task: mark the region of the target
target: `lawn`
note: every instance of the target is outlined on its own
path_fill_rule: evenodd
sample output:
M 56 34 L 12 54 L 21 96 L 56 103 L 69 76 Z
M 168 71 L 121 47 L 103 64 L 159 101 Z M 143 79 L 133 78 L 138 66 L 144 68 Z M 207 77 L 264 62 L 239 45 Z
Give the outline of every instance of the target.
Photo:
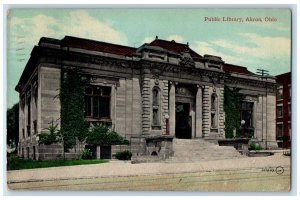
M 8 161 L 7 165 L 7 169 L 10 170 L 16 170 L 27 169 L 40 168 L 55 167 L 66 166 L 79 165 L 96 164 L 109 162 L 106 160 L 66 160 L 46 161 L 26 160 L 25 160 L 21 158 L 14 155 L 12 155 L 6 160 Z

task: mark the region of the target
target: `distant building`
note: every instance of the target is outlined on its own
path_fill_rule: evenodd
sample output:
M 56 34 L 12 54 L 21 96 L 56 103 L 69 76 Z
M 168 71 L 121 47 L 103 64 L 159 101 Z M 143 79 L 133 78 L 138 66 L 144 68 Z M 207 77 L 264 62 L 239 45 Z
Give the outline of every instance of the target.
M 47 128 L 52 120 L 60 125 L 60 102 L 58 96 L 60 85 L 60 77 L 69 70 L 75 67 L 78 68 L 82 77 L 90 80 L 90 85 L 86 87 L 85 98 L 85 118 L 90 123 L 109 122 L 111 128 L 130 140 L 132 155 L 157 155 L 166 158 L 172 151 L 172 138 L 194 139 L 198 138 L 214 140 L 225 138 L 224 87 L 237 88 L 245 97 L 240 106 L 241 121 L 245 122 L 243 126 L 254 132 L 254 138 L 265 147 L 276 146 L 276 105 L 276 83 L 273 77 L 263 77 L 253 74 L 244 67 L 225 63 L 221 57 L 209 55 L 200 55 L 184 44 L 163 40 L 157 38 L 150 43 L 136 48 L 74 37 L 66 36 L 61 40 L 49 38 L 41 38 L 37 46 L 33 48 L 30 58 L 15 89 L 19 92 L 20 104 L 20 136 L 18 154 L 27 158 L 40 159 L 61 159 L 62 150 L 59 144 L 46 146 L 39 144 L 37 135 Z M 76 146 L 67 154 L 67 158 L 74 158 L 80 154 L 80 148 Z
M 276 76 L 276 81 L 278 85 L 277 88 L 276 109 L 276 136 L 279 140 L 283 139 L 283 147 L 285 148 L 289 148 L 290 146 L 291 130 L 291 73 L 289 72 Z

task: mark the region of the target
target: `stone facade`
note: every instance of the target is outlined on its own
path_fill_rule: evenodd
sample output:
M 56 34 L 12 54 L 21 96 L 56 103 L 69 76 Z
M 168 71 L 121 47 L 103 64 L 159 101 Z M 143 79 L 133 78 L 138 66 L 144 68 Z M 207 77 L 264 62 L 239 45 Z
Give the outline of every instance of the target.
M 214 139 L 225 138 L 224 87 L 238 88 L 246 97 L 245 101 L 251 102 L 251 125 L 254 130 L 254 137 L 264 145 L 269 146 L 276 142 L 275 133 L 275 79 L 268 77 L 261 77 L 249 72 L 246 68 L 225 63 L 220 57 L 208 55 L 201 56 L 184 44 L 157 39 L 138 48 L 134 48 L 67 36 L 63 39 L 59 40 L 48 38 L 41 38 L 39 44 L 33 48 L 30 58 L 21 77 L 16 89 L 20 94 L 20 128 L 19 155 L 29 158 L 40 159 L 60 159 L 62 153 L 60 144 L 56 144 L 52 147 L 46 147 L 38 144 L 38 134 L 44 131 L 52 120 L 60 125 L 60 102 L 58 96 L 60 85 L 60 78 L 62 70 L 77 68 L 82 77 L 89 78 L 91 91 L 86 96 L 86 120 L 91 123 L 110 122 L 110 128 L 128 139 L 132 143 L 130 148 L 134 157 L 141 156 L 148 156 L 155 152 L 160 159 L 165 159 L 172 155 L 172 137 L 191 139 L 197 138 Z M 77 158 L 84 144 L 78 144 L 68 154 L 68 158 Z M 100 98 L 107 98 L 105 109 L 101 107 L 103 102 L 95 95 L 96 91 L 104 89 L 108 91 Z

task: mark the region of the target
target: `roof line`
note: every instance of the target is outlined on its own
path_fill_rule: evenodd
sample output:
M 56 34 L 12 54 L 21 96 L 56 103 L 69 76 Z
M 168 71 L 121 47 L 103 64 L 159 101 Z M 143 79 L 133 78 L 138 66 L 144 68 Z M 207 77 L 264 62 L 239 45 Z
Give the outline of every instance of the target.
M 60 41 L 63 41 L 67 38 L 77 39 L 87 41 L 98 43 L 106 44 L 111 45 L 122 47 L 134 49 L 138 49 L 137 48 L 123 45 L 112 43 L 100 41 L 95 40 L 91 39 L 87 39 L 73 36 L 69 36 L 67 35 Z

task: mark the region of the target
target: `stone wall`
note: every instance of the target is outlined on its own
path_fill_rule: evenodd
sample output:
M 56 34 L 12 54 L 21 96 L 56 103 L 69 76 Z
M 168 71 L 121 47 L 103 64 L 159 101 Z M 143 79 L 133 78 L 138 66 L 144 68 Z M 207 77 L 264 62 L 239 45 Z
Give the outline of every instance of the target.
M 58 124 L 58 130 L 60 127 L 60 102 L 59 98 L 60 78 L 60 70 L 59 66 L 55 65 L 45 64 L 40 64 L 37 69 L 37 87 L 38 85 L 37 92 L 38 91 L 36 104 L 34 98 L 32 98 L 31 109 L 31 133 L 29 137 L 26 133 L 24 139 L 23 136 L 22 129 L 20 133 L 19 151 L 19 155 L 26 159 L 47 160 L 56 160 L 63 159 L 63 149 L 61 144 L 55 144 L 49 145 L 39 144 L 38 139 L 38 133 L 46 132 L 53 119 L 54 124 Z M 81 151 L 84 146 L 78 142 L 76 146 L 64 155 L 66 159 L 78 159 Z M 20 119 L 21 123 L 21 129 L 27 121 L 26 116 L 27 112 L 25 108 L 23 112 L 21 109 Z M 37 131 L 36 133 L 34 130 L 33 122 L 36 121 Z
M 40 91 L 40 102 L 41 106 L 40 109 L 40 122 L 38 122 L 38 132 L 44 131 L 47 127 L 48 128 L 52 121 L 53 119 L 54 123 L 54 124 L 58 124 L 58 128 L 60 128 L 60 102 L 59 97 L 60 81 L 60 77 L 61 71 L 60 69 L 53 66 L 42 65 L 40 68 L 39 77 L 41 90 Z
M 111 157 L 114 158 L 114 155 L 119 152 L 128 151 L 130 151 L 130 145 L 111 145 Z
M 130 79 L 119 79 L 119 86 L 116 87 L 116 98 L 115 102 L 116 110 L 115 108 L 116 115 L 115 120 L 116 118 L 115 124 L 116 132 L 129 139 L 131 135 L 139 135 L 141 132 L 142 123 L 141 118 L 141 107 L 142 109 L 141 100 L 141 94 L 140 83 L 138 78 L 134 78 Z
M 257 103 L 255 116 L 256 118 L 256 124 L 255 128 L 256 132 L 257 140 L 262 144 L 263 148 L 268 147 L 273 147 L 277 146 L 276 139 L 276 98 L 275 94 L 268 94 L 267 99 L 265 95 L 263 96 L 259 96 Z M 266 140 L 268 141 L 266 144 Z
M 131 162 L 134 163 L 152 162 L 156 162 L 165 160 L 170 157 L 173 156 L 173 136 L 142 136 L 140 137 L 135 137 L 131 138 L 131 149 L 132 155 Z
M 214 86 L 206 85 L 203 89 L 203 126 L 203 137 L 210 138 L 225 138 L 225 133 L 224 128 L 225 130 L 224 121 L 225 123 L 224 102 L 224 87 L 219 85 L 218 86 Z M 216 107 L 214 111 L 212 111 L 211 104 L 212 95 L 215 95 L 216 99 Z M 216 126 L 212 128 L 212 122 L 211 124 L 212 118 L 212 113 L 214 113 L 216 121 Z

